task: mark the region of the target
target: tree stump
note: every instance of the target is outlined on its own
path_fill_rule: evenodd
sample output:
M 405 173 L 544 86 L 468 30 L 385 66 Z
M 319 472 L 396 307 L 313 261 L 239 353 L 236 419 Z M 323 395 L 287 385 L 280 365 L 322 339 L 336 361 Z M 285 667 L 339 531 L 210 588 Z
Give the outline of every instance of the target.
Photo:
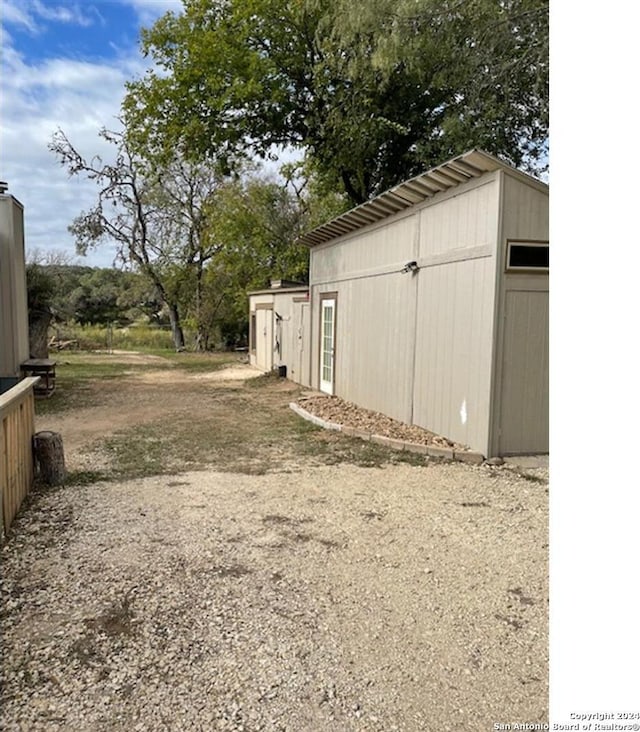
M 37 477 L 45 484 L 51 486 L 55 486 L 63 484 L 66 479 L 66 473 L 62 438 L 61 434 L 50 431 L 42 431 L 35 434 L 34 439 L 34 451 Z

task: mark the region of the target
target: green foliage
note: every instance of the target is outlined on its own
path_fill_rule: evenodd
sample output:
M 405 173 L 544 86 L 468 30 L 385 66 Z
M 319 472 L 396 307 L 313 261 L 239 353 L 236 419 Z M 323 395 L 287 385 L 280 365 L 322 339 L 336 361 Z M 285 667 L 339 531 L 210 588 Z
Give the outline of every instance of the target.
M 43 313 L 50 313 L 52 307 L 55 294 L 55 281 L 46 267 L 36 263 L 29 263 L 26 268 L 27 294 L 27 302 L 30 320 L 38 317 Z
M 274 145 L 303 147 L 323 181 L 346 192 L 352 203 L 359 203 L 426 168 L 473 146 L 480 146 L 517 164 L 528 162 L 535 169 L 545 154 L 548 118 L 548 3 L 544 0 L 468 0 L 371 0 L 365 4 L 345 0 L 186 0 L 184 15 L 167 14 L 142 33 L 143 50 L 160 68 L 129 84 L 123 112 L 134 143 L 159 158 L 177 147 L 199 158 L 210 156 L 230 170 L 249 155 L 270 156 Z
M 172 345 L 171 331 L 167 327 L 161 328 L 138 324 L 122 327 L 113 327 L 102 324 L 82 324 L 71 321 L 71 322 L 56 326 L 56 333 L 59 340 L 75 343 L 75 349 L 82 351 L 89 351 L 113 349 L 126 350 L 147 349 L 170 349 Z
M 86 176 L 101 186 L 94 208 L 77 216 L 70 228 L 76 237 L 78 251 L 83 252 L 107 238 L 117 243 L 119 259 L 141 276 L 131 282 L 133 288 L 120 289 L 124 275 L 111 270 L 84 271 L 74 278 L 74 288 L 64 303 L 65 319 L 87 324 L 118 322 L 129 316 L 125 308 L 141 307 L 141 303 L 161 303 L 171 325 L 176 349 L 185 348 L 184 325 L 195 331 L 194 346 L 197 350 L 208 349 L 222 340 L 229 344 L 237 342 L 246 328 L 246 290 L 266 283 L 269 277 L 301 278 L 306 276 L 307 250 L 293 244 L 308 220 L 308 203 L 314 197 L 294 194 L 290 187 L 252 175 L 244 178 L 221 178 L 218 166 L 189 160 L 175 150 L 152 162 L 127 130 L 117 133 L 102 130 L 101 135 L 116 147 L 116 159 L 113 165 L 83 158 L 60 130 L 49 146 L 71 173 Z M 146 287 L 146 293 L 140 293 L 140 279 Z M 129 291 L 138 290 L 134 301 Z
M 308 281 L 308 250 L 294 242 L 308 226 L 309 218 L 301 198 L 285 185 L 254 174 L 241 179 L 231 180 L 221 185 L 209 204 L 207 215 L 209 237 L 219 244 L 218 256 L 208 265 L 203 277 L 202 320 L 217 328 L 221 342 L 228 346 L 242 342 L 247 330 L 247 291 L 268 287 L 271 278 Z
M 144 275 L 166 308 L 170 320 L 175 347 L 179 350 L 185 346 L 178 295 L 181 282 L 194 276 L 197 290 L 204 264 L 212 255 L 204 235 L 206 221 L 202 210 L 218 183 L 218 175 L 213 166 L 204 163 L 188 162 L 176 148 L 160 162 L 151 163 L 125 132 L 102 129 L 99 135 L 114 147 L 114 162 L 106 163 L 96 156 L 90 160 L 80 155 L 61 129 L 55 133 L 49 147 L 69 173 L 90 179 L 98 186 L 98 196 L 93 208 L 80 214 L 69 227 L 75 238 L 78 253 L 83 254 L 107 239 L 116 244 L 118 260 Z M 108 309 L 109 303 L 103 300 L 102 307 Z
M 28 271 L 40 273 L 47 281 L 47 302 L 57 323 L 62 324 L 74 321 L 83 324 L 111 324 L 126 325 L 142 319 L 159 324 L 168 324 L 161 317 L 162 304 L 145 278 L 138 273 L 106 268 L 95 268 L 73 265 L 56 265 L 29 265 Z
M 546 169 L 548 126 L 548 36 L 548 0 L 506 0 L 497 4 L 494 0 L 468 0 L 462 3 L 455 0 L 373 0 L 358 8 L 357 16 L 352 6 L 341 29 L 341 37 L 345 42 L 364 27 L 370 30 L 379 29 L 372 55 L 372 64 L 384 74 L 389 74 L 401 63 L 416 71 L 424 64 L 423 59 L 434 51 L 434 43 L 446 45 L 454 62 L 446 69 L 446 81 L 456 96 L 447 101 L 442 120 L 443 139 L 448 141 L 452 153 L 477 146 L 502 156 L 517 166 L 526 168 L 535 173 Z

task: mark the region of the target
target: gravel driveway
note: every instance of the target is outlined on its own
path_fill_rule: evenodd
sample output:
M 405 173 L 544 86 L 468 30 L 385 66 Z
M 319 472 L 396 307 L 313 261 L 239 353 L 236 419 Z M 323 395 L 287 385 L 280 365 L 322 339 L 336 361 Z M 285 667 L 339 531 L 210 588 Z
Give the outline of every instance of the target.
M 494 724 L 547 722 L 547 488 L 545 471 L 529 470 L 524 478 L 510 469 L 433 462 L 423 466 L 400 464 L 368 469 L 347 464 L 311 466 L 302 461 L 298 467 L 256 475 L 206 471 L 36 492 L 15 522 L 12 539 L 3 547 L 3 700 L 0 724 L 3 730 L 177 730 L 288 730 L 292 732 L 494 730 Z

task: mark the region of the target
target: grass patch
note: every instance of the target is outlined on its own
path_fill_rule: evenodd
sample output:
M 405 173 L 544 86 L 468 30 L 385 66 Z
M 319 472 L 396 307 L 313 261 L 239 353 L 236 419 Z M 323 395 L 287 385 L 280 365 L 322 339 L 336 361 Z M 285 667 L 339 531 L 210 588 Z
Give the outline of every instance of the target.
M 348 463 L 370 468 L 379 468 L 387 464 L 405 463 L 422 466 L 429 463 L 425 457 L 416 453 L 397 451 L 336 432 L 327 431 L 301 418 L 287 407 L 303 390 L 272 372 L 241 383 L 219 385 L 209 380 L 186 379 L 137 381 L 134 377 L 141 373 L 175 369 L 179 373 L 207 373 L 239 364 L 238 355 L 229 353 L 179 353 L 159 350 L 160 359 L 138 359 L 136 354 L 110 356 L 106 354 L 67 353 L 59 360 L 57 390 L 49 400 L 37 400 L 36 409 L 40 415 L 90 407 L 100 421 L 109 425 L 110 414 L 116 420 L 124 413 L 127 419 L 119 419 L 118 424 L 129 425 L 96 440 L 92 446 L 102 457 L 108 456 L 108 469 L 99 471 L 77 471 L 69 475 L 68 485 L 87 485 L 103 480 L 120 480 L 209 468 L 223 471 L 258 475 L 273 472 L 298 470 L 298 464 L 325 465 Z M 140 419 L 135 417 L 140 405 Z
M 115 479 L 138 478 L 208 468 L 229 472 L 257 475 L 282 470 L 288 461 L 306 458 L 319 465 L 349 463 L 364 467 L 378 468 L 390 463 L 426 464 L 424 456 L 390 450 L 379 445 L 325 430 L 299 418 L 289 410 L 248 398 L 246 391 L 242 389 L 223 393 L 211 406 L 211 415 L 194 420 L 187 414 L 168 415 L 166 419 L 122 430 L 100 442 L 100 449 L 110 457 L 111 468 L 110 475 Z
M 233 353 L 228 352 L 210 353 L 196 353 L 184 352 L 180 353 L 172 352 L 155 352 L 151 355 L 160 355 L 168 361 L 174 366 L 189 373 L 203 373 L 220 370 L 227 367 L 240 365 L 241 361 L 239 357 Z M 165 364 L 162 368 L 167 368 Z
M 101 442 L 102 449 L 109 456 L 112 468 L 110 472 L 112 479 L 118 479 L 139 478 L 167 473 L 171 471 L 171 462 L 169 456 L 170 441 L 168 435 L 163 435 L 163 428 L 159 425 L 144 425 L 121 431 Z
M 102 471 L 82 470 L 78 470 L 74 471 L 68 471 L 64 486 L 86 486 L 101 482 L 106 481 L 111 479 L 111 475 Z
M 404 463 L 417 466 L 423 466 L 427 464 L 425 456 L 415 453 L 395 450 L 355 437 L 348 436 L 334 431 L 324 430 L 318 427 L 315 434 L 300 443 L 299 447 L 302 454 L 315 458 L 323 464 L 351 463 L 360 467 L 373 468 L 380 468 L 388 464 L 395 464 Z
M 57 413 L 77 408 L 95 406 L 101 402 L 99 391 L 96 387 L 98 384 L 124 377 L 126 368 L 122 363 L 108 363 L 88 362 L 79 354 L 69 354 L 56 362 L 56 387 L 54 393 L 46 399 L 37 399 L 35 406 L 36 414 L 43 415 Z
M 54 414 L 80 408 L 94 407 L 104 403 L 105 397 L 101 390 L 105 384 L 128 378 L 137 374 L 175 368 L 190 373 L 205 373 L 219 370 L 240 363 L 236 355 L 229 353 L 176 353 L 172 351 L 157 349 L 152 353 L 145 354 L 161 356 L 163 360 L 134 362 L 117 358 L 118 354 L 99 354 L 88 352 L 66 353 L 57 359 L 56 372 L 56 390 L 49 398 L 36 400 L 36 413 L 40 415 Z
M 246 385 L 248 388 L 253 389 L 265 388 L 277 383 L 282 382 L 282 380 L 277 371 L 273 370 L 272 371 L 265 373 L 247 380 Z

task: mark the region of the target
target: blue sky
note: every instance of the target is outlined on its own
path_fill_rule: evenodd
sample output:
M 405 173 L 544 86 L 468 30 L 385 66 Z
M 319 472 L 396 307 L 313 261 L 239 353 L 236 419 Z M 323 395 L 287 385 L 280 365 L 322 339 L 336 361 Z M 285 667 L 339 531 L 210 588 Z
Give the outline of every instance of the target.
M 29 253 L 65 252 L 74 256 L 76 248 L 67 228 L 75 216 L 92 204 L 96 194 L 92 184 L 69 179 L 47 147 L 53 133 L 61 127 L 81 153 L 90 156 L 106 149 L 97 136 L 100 127 L 115 128 L 125 82 L 144 73 L 146 63 L 138 49 L 139 31 L 167 11 L 181 12 L 181 0 L 75 0 L 0 0 L 2 60 L 0 94 L 0 179 L 8 182 L 10 192 L 24 204 L 26 245 Z M 103 245 L 82 260 L 84 264 L 110 266 L 114 258 L 113 248 Z

